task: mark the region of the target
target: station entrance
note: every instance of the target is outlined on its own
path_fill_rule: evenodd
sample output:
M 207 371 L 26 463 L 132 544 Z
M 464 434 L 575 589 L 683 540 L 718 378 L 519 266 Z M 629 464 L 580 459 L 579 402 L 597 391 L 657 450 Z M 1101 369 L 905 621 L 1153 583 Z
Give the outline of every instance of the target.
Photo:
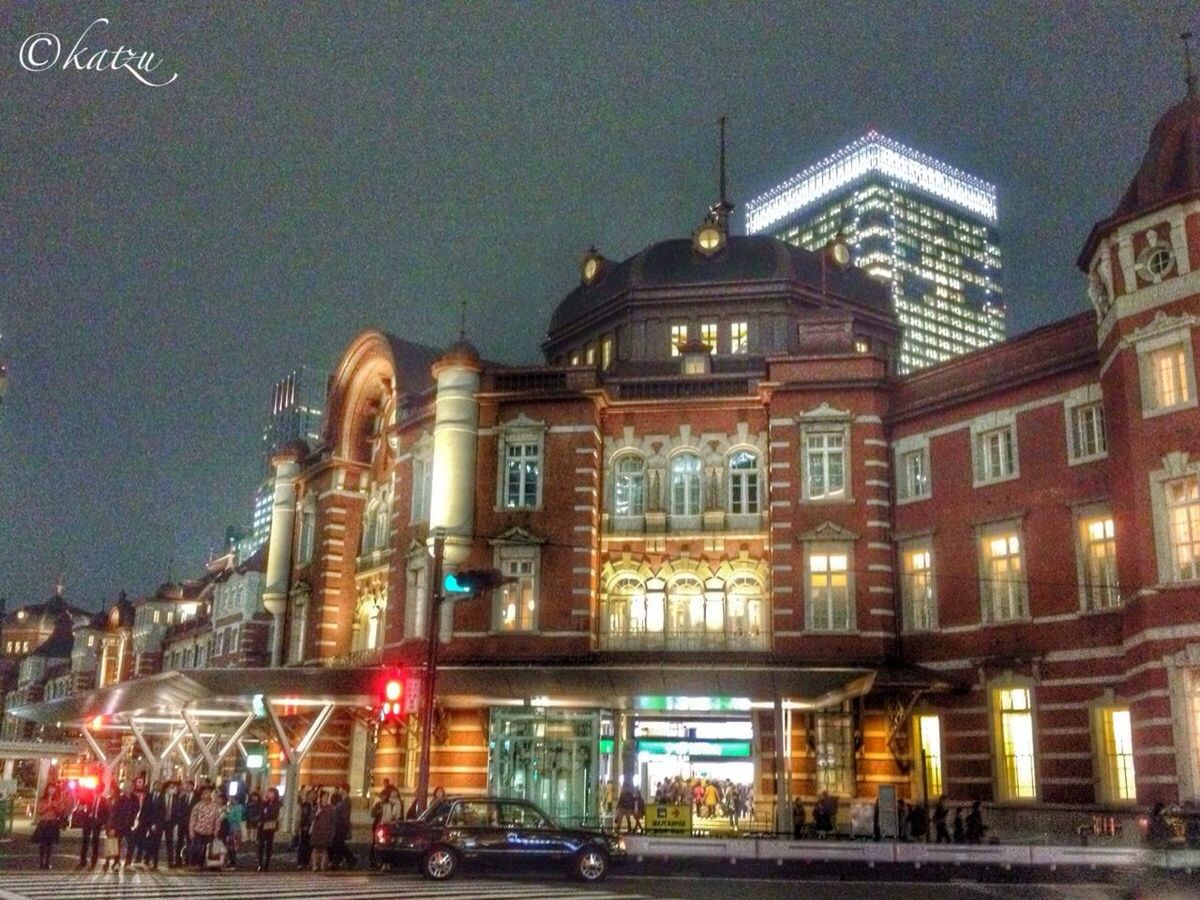
M 756 773 L 753 723 L 749 713 L 742 715 L 721 714 L 676 716 L 637 716 L 634 721 L 635 748 L 639 786 L 647 801 L 655 797 L 659 784 L 680 777 L 687 781 L 698 779 L 722 783 L 729 781 L 736 785 L 754 786 Z

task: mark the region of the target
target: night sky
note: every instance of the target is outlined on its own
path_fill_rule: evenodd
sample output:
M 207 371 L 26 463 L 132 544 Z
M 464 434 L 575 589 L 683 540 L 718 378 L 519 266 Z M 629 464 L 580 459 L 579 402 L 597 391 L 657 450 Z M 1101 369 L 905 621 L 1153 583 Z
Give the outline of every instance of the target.
M 12 606 L 46 599 L 61 572 L 69 599 L 94 608 L 123 589 L 136 596 L 174 575 L 194 575 L 229 523 L 248 522 L 270 383 L 304 361 L 329 367 L 356 331 L 376 326 L 428 344 L 455 338 L 460 302 L 468 301 L 468 335 L 491 359 L 533 362 L 553 307 L 577 281 L 577 261 L 590 243 L 617 260 L 656 240 L 690 234 L 716 193 L 716 118 L 729 116 L 730 197 L 741 204 L 872 128 L 998 184 L 1010 334 L 1086 309 L 1085 284 L 1073 261 L 1091 225 L 1114 207 L 1137 166 L 1156 118 L 1184 95 L 1180 31 L 1200 28 L 1194 5 L 1183 3 L 909 3 L 435 4 L 6 4 L 0 15 L 4 43 L 0 61 L 0 358 L 10 365 L 9 391 L 0 413 L 0 593 Z M 145 87 L 123 71 L 23 71 L 19 49 L 34 32 L 54 32 L 68 51 L 89 22 L 110 18 L 84 42 L 92 48 L 152 50 L 163 59 L 152 79 L 179 78 L 163 88 Z

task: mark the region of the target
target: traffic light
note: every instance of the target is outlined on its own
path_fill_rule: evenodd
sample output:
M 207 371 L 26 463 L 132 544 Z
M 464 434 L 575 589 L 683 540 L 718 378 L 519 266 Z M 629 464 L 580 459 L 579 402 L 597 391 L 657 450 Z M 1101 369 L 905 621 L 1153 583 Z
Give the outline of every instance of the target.
M 498 569 L 470 569 L 457 572 L 450 572 L 445 575 L 443 583 L 444 593 L 448 596 L 475 596 L 492 590 L 497 587 L 511 582 L 516 579 L 504 576 Z
M 405 685 L 402 673 L 393 671 L 385 680 L 380 691 L 378 706 L 378 718 L 380 722 L 397 721 L 403 717 Z

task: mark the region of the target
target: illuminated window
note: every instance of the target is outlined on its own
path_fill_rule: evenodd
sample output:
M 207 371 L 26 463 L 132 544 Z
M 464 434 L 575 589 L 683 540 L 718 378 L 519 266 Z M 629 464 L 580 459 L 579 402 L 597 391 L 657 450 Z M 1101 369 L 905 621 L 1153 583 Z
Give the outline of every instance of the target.
M 607 370 L 611 368 L 613 359 L 614 342 L 612 336 L 606 336 L 601 339 L 600 348 L 600 365 L 603 370 Z
M 1150 356 L 1154 389 L 1155 408 L 1168 408 L 1186 403 L 1189 398 L 1188 385 L 1186 374 L 1186 359 L 1182 345 L 1153 351 Z
M 729 487 L 729 512 L 734 515 L 745 514 L 757 514 L 759 510 L 759 463 L 757 454 L 745 450 L 734 453 L 729 459 L 728 483 Z
M 1165 483 L 1172 574 L 1175 580 L 1184 581 L 1200 578 L 1200 480 L 1195 475 Z
M 839 710 L 822 709 L 812 718 L 815 731 L 813 743 L 816 757 L 816 787 L 818 794 L 827 791 L 832 795 L 855 796 L 855 787 L 853 725 L 849 713 Z
M 571 353 L 569 357 L 569 364 L 572 366 L 579 366 L 582 360 L 580 351 L 576 350 Z
M 992 694 L 998 782 L 996 798 L 1002 801 L 1037 799 L 1035 748 L 1031 691 L 1024 687 L 1001 687 L 993 690 Z
M 411 516 L 411 522 L 424 522 L 429 520 L 432 493 L 433 477 L 433 460 L 431 456 L 427 455 L 420 457 L 413 457 L 412 507 Z
M 538 564 L 536 547 L 503 547 L 498 552 L 498 567 L 505 577 L 515 579 L 497 592 L 497 605 L 495 613 L 495 629 L 499 631 L 533 631 L 537 626 Z
M 748 323 L 744 321 L 730 323 L 730 354 L 744 354 L 748 353 Z
M 943 778 L 940 721 L 938 715 L 914 715 L 916 742 L 915 753 L 917 764 L 918 781 L 915 786 L 919 795 L 934 801 L 943 794 Z
M 928 471 L 928 452 L 926 446 L 898 454 L 898 499 L 903 500 L 919 499 L 930 496 L 930 481 Z
M 1120 605 L 1120 596 L 1117 579 L 1114 524 L 1110 513 L 1103 512 L 1079 517 L 1078 524 L 1082 608 L 1089 610 L 1106 609 Z
M 1096 801 L 1104 803 L 1133 802 L 1137 800 L 1135 777 L 1132 728 L 1130 712 L 1127 708 L 1099 707 L 1095 711 L 1097 750 L 1096 765 L 1100 775 L 1099 783 L 1100 795 Z
M 845 473 L 845 430 L 833 432 L 813 432 L 807 434 L 805 444 L 805 498 L 811 500 L 842 499 L 846 496 Z
M 870 341 L 860 338 L 855 340 L 854 344 L 856 352 L 862 354 L 868 353 L 870 350 Z
M 505 473 L 504 504 L 505 508 L 532 508 L 538 505 L 540 473 L 540 447 L 538 443 L 531 442 L 505 441 Z
M 936 607 L 931 550 L 929 544 L 924 542 L 907 545 L 901 551 L 902 571 L 901 590 L 905 631 L 930 631 L 936 626 Z
M 1097 402 L 1074 407 L 1070 409 L 1071 423 L 1071 436 L 1070 455 L 1072 462 L 1102 457 L 1107 452 L 1105 424 L 1102 404 Z
M 1023 619 L 1027 614 L 1027 591 L 1022 553 L 1022 540 L 1018 531 L 1006 527 L 984 532 L 980 538 L 980 592 L 982 600 L 983 622 L 1002 622 Z
M 688 342 L 688 326 L 684 324 L 671 325 L 671 356 L 676 357 L 680 355 L 680 347 Z
M 811 546 L 808 552 L 808 570 L 806 603 L 808 628 L 818 631 L 850 631 L 854 626 L 851 584 L 848 553 L 845 549 Z
M 718 345 L 718 323 L 714 322 L 707 322 L 700 325 L 700 341 L 707 346 L 710 352 L 716 352 Z
M 591 366 L 595 366 L 597 357 L 597 349 L 595 344 L 588 344 L 585 348 L 584 356 L 586 365 Z
M 670 513 L 674 516 L 699 516 L 701 507 L 701 461 L 698 455 L 691 453 L 681 453 L 672 458 L 670 464 Z
M 619 517 L 637 517 L 644 515 L 645 499 L 645 461 L 638 455 L 625 455 L 618 458 L 615 464 L 614 491 L 614 514 Z

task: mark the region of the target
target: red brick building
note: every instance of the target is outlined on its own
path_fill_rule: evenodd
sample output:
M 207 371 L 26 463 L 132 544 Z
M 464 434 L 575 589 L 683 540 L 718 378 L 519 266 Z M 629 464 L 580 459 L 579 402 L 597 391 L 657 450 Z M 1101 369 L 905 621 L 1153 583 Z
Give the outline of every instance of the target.
M 1094 310 L 905 378 L 894 375 L 898 328 L 885 289 L 858 271 L 770 238 L 727 235 L 727 206 L 718 203 L 690 239 L 662 241 L 619 263 L 589 252 L 577 287 L 556 309 L 543 346 L 548 364 L 518 369 L 487 363 L 463 340 L 443 353 L 371 330 L 352 340 L 331 380 L 324 447 L 279 455 L 276 504 L 263 604 L 274 618 L 275 662 L 286 665 L 392 663 L 418 669 L 423 658 L 434 528 L 445 533 L 447 569 L 497 568 L 515 581 L 487 598 L 446 605 L 432 781 L 454 790 L 524 793 L 565 818 L 595 815 L 607 781 L 636 780 L 646 790 L 675 771 L 754 781 L 761 805 L 822 791 L 872 798 L 881 784 L 1000 803 L 1105 805 L 1200 797 L 1200 431 L 1195 364 L 1200 327 L 1200 104 L 1192 92 L 1155 127 L 1144 162 L 1112 216 L 1093 227 L 1079 259 Z M 346 716 L 330 725 L 307 765 L 308 779 L 413 783 L 417 733 L 373 739 L 367 726 Z

